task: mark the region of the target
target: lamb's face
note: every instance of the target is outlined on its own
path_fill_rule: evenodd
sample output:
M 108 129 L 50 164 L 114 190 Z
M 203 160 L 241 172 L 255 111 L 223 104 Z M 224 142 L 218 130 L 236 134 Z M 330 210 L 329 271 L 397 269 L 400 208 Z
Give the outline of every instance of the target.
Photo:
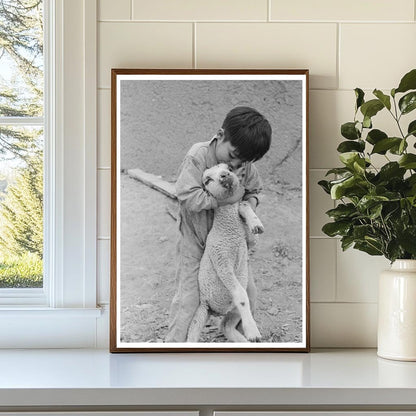
M 211 168 L 206 170 L 203 175 L 202 180 L 204 186 L 207 191 L 218 200 L 223 200 L 231 196 L 238 187 L 239 181 L 236 175 L 232 172 L 230 170 L 227 164 L 222 163 Z

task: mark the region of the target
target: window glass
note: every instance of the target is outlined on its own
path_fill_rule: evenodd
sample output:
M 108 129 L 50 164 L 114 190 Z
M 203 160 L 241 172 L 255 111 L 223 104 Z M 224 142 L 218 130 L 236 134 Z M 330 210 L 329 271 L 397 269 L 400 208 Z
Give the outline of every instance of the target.
M 43 191 L 44 107 L 43 100 L 44 90 L 43 25 L 43 2 L 38 0 L 0 0 L 0 181 L 0 288 L 38 288 L 43 286 Z

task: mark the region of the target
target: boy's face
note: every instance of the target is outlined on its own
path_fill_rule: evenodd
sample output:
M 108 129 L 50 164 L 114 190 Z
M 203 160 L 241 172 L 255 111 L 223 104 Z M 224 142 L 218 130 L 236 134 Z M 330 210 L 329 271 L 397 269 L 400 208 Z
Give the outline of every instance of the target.
M 215 151 L 217 160 L 220 163 L 225 163 L 233 169 L 237 169 L 242 165 L 243 161 L 237 157 L 237 151 L 236 147 L 232 146 L 230 142 L 225 140 L 224 135 L 218 135 L 218 138 Z

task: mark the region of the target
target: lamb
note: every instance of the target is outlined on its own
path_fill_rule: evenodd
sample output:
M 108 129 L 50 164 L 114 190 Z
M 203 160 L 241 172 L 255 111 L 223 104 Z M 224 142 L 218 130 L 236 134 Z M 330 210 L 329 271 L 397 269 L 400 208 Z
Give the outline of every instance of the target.
M 246 232 L 263 232 L 263 226 L 247 202 L 238 203 L 220 206 L 215 210 L 213 226 L 207 238 L 204 254 L 201 260 L 198 278 L 200 294 L 200 303 L 191 322 L 188 332 L 187 342 L 198 342 L 203 329 L 210 313 L 224 316 L 222 324 L 224 334 L 230 342 L 255 342 L 260 340 L 261 336 L 251 312 L 249 299 L 247 293 L 248 280 L 252 278 L 248 270 L 248 253 Z M 226 164 L 219 164 L 205 171 L 203 175 L 204 188 L 220 202 L 228 198 L 239 188 L 240 184 L 237 175 L 230 171 Z M 236 329 L 241 320 L 243 334 Z M 244 224 L 240 215 L 245 219 Z

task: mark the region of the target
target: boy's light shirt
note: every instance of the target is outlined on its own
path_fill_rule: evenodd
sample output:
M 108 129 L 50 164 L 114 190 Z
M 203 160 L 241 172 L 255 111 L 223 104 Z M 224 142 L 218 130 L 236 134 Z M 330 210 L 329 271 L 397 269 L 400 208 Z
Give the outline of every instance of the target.
M 215 154 L 215 150 L 217 138 L 215 135 L 214 138 L 207 142 L 197 143 L 191 147 L 184 160 L 179 170 L 179 175 L 176 184 L 176 191 L 180 205 L 179 220 L 179 225 L 184 243 L 192 256 L 193 251 L 198 258 L 202 253 L 204 248 L 207 235 L 212 226 L 213 218 L 213 211 L 218 205 L 216 199 L 207 193 L 202 186 L 202 175 L 205 170 L 218 164 Z M 243 199 L 246 200 L 253 196 L 258 199 L 258 195 L 262 187 L 260 178 L 257 169 L 253 164 L 248 162 L 244 164 L 244 169 L 241 170 L 244 176 L 241 180 L 246 192 Z

